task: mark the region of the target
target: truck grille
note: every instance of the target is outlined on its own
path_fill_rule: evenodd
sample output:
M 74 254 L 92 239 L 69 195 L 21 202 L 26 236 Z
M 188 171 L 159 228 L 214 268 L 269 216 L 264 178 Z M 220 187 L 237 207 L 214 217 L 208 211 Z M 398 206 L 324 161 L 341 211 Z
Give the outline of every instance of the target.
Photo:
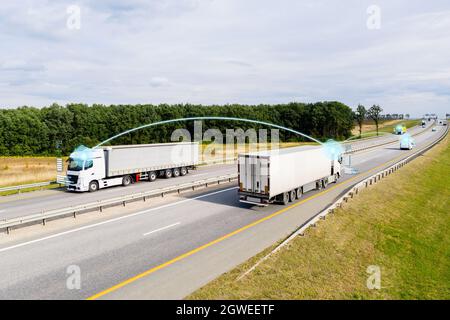
M 78 176 L 76 175 L 67 175 L 67 179 L 69 184 L 76 184 L 78 181 Z

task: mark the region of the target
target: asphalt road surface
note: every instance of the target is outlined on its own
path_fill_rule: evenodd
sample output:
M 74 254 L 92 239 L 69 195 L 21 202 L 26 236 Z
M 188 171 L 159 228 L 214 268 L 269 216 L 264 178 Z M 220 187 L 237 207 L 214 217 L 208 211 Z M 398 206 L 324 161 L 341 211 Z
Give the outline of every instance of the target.
M 227 271 L 291 233 L 294 229 L 322 210 L 354 183 L 397 160 L 408 155 L 411 151 L 400 151 L 398 142 L 352 155 L 352 165 L 361 173 L 357 175 L 344 175 L 340 181 L 324 190 L 310 192 L 291 206 L 271 205 L 263 208 L 239 203 L 235 184 L 184 194 L 178 200 L 111 219 L 54 232 L 44 236 L 39 234 L 27 239 L 0 245 L 0 299 L 78 299 L 95 298 L 118 299 L 180 299 L 219 275 Z M 426 145 L 438 138 L 443 133 L 443 127 L 439 127 L 437 132 L 427 131 L 416 137 L 416 149 Z M 5 213 L 14 209 L 7 201 L 0 208 Z M 79 270 L 81 289 L 73 285 Z M 29 208 L 36 206 L 36 198 L 30 198 Z M 223 172 L 231 169 L 222 166 Z M 55 201 L 44 196 L 45 201 Z M 204 170 L 214 170 L 213 166 Z

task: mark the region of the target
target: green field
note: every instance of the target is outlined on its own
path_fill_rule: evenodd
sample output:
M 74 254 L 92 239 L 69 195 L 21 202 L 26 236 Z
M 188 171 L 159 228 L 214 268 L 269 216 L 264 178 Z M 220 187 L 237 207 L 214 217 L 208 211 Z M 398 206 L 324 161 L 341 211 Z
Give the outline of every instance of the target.
M 236 279 L 271 250 L 270 248 L 231 271 L 223 275 L 192 294 L 188 299 L 450 299 L 450 186 L 448 182 L 450 174 L 450 144 L 448 139 L 400 170 L 359 195 L 346 206 L 319 223 L 318 227 L 308 230 L 304 237 L 298 237 L 286 247 L 258 266 L 256 270 L 240 280 Z M 381 289 L 367 289 L 368 276 L 367 269 L 371 264 L 381 269 Z

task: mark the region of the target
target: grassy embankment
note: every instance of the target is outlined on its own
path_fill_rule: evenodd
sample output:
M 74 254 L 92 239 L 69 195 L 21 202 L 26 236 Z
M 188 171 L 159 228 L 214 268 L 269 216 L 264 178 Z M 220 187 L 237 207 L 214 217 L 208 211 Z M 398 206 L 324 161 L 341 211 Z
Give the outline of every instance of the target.
M 307 230 L 305 237 L 298 237 L 286 247 L 261 264 L 255 271 L 238 281 L 237 277 L 247 270 L 272 249 L 268 249 L 192 294 L 188 299 L 450 299 L 450 185 L 447 180 L 450 175 L 450 144 L 448 139 L 400 170 L 359 195 L 346 206 L 319 223 L 318 227 Z M 368 290 L 366 283 L 369 275 L 366 271 L 371 264 L 381 267 L 381 290 Z

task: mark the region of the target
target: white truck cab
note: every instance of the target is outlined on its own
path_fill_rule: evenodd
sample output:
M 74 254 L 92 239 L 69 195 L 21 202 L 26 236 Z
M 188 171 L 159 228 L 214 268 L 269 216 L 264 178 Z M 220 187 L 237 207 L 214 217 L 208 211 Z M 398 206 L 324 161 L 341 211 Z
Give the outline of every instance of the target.
M 94 149 L 89 152 L 75 152 L 71 154 L 68 161 L 67 182 L 67 189 L 75 191 L 95 191 L 99 189 L 99 181 L 106 178 L 105 162 L 103 149 Z

